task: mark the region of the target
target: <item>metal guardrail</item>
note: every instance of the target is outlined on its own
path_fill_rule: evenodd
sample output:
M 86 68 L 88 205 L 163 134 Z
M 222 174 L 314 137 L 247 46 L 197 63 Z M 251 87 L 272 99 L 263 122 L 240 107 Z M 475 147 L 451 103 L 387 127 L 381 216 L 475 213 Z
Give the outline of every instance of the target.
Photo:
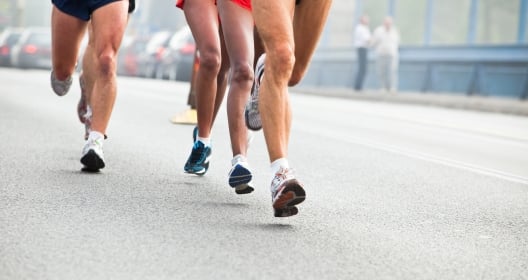
M 505 98 L 528 99 L 528 45 L 503 45 L 499 46 L 446 46 L 400 47 L 399 86 L 399 91 L 426 92 L 449 92 L 454 94 L 505 97 Z M 300 86 L 335 87 L 343 87 L 352 88 L 357 67 L 356 58 L 356 53 L 354 48 L 318 49 L 313 59 L 309 70 Z M 379 89 L 374 54 L 370 51 L 369 58 L 369 65 L 365 85 L 366 89 Z

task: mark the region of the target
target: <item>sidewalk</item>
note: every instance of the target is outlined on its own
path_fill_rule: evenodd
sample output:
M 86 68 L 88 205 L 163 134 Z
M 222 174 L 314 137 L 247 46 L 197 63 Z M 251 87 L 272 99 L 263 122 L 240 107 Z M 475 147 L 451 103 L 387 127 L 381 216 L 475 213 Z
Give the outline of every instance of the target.
M 477 96 L 467 96 L 454 93 L 427 93 L 405 92 L 399 92 L 394 94 L 377 91 L 368 90 L 360 92 L 345 88 L 321 88 L 299 87 L 291 90 L 294 92 L 311 95 L 325 96 L 369 101 L 401 103 L 444 107 L 448 108 L 492 112 L 524 116 L 528 116 L 528 100 L 520 100 L 505 98 Z

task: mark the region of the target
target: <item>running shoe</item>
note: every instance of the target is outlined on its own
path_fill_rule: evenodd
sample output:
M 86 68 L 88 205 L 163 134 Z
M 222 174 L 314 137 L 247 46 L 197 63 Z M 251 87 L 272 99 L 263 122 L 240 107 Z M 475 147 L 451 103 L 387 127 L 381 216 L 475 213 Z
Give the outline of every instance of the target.
M 265 54 L 262 54 L 258 60 L 255 69 L 255 79 L 252 88 L 250 96 L 245 108 L 245 122 L 247 127 L 252 130 L 257 131 L 262 128 L 261 118 L 258 106 L 259 98 L 259 93 L 261 81 L 264 71 Z
M 236 194 L 247 194 L 253 192 L 254 189 L 252 185 L 250 184 L 252 179 L 252 174 L 249 168 L 249 164 L 244 161 L 235 161 L 228 175 L 229 179 L 229 185 L 235 189 Z
M 184 167 L 184 172 L 203 176 L 207 171 L 209 166 L 209 162 L 212 151 L 211 147 L 205 146 L 203 142 L 200 141 L 196 141 L 193 146 L 191 153 Z
M 105 167 L 104 157 L 103 148 L 102 150 L 103 144 L 103 138 L 96 138 L 94 139 L 88 139 L 83 149 L 82 153 L 81 162 L 84 166 L 83 170 L 90 172 L 96 172 Z
M 289 207 L 281 209 L 274 209 L 274 216 L 277 217 L 287 217 L 292 216 L 298 214 L 298 208 L 294 206 L 290 207 Z
M 294 206 L 301 203 L 305 200 L 306 195 L 302 185 L 295 177 L 292 169 L 281 167 L 274 177 L 271 183 L 272 203 L 276 217 L 286 217 L 296 215 L 299 210 Z
M 71 76 L 66 79 L 67 80 L 62 81 L 57 79 L 55 76 L 54 72 L 52 70 L 50 77 L 51 85 L 53 90 L 58 96 L 62 96 L 66 95 L 69 90 L 72 83 L 72 78 Z
M 198 136 L 199 129 L 198 131 L 198 126 L 195 126 L 193 130 L 193 143 L 195 143 Z

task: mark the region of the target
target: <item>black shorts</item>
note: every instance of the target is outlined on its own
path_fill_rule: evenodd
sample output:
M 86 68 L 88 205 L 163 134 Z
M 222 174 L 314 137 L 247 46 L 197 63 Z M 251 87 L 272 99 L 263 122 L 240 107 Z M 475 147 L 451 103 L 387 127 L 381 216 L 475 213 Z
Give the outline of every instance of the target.
M 132 13 L 135 9 L 135 0 L 129 0 L 129 6 L 128 13 Z
M 90 20 L 92 13 L 96 10 L 104 6 L 113 2 L 120 1 L 124 0 L 52 0 L 51 2 L 60 10 L 65 13 L 82 20 L 86 21 Z M 135 0 L 129 0 L 129 13 L 135 9 Z

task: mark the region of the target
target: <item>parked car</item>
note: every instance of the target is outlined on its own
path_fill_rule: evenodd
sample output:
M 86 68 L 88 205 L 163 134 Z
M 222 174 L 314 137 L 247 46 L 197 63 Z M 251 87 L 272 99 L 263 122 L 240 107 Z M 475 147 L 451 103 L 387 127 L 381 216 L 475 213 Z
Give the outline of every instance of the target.
M 51 54 L 51 32 L 50 28 L 44 28 L 32 27 L 24 30 L 18 41 L 12 49 L 11 58 L 11 64 L 15 67 L 26 69 L 30 68 L 47 69 L 51 69 L 52 65 Z
M 16 28 L 11 28 L 9 27 L 4 30 L 0 36 L 0 66 L 11 66 L 11 54 L 13 46 L 17 43 L 22 33 L 22 29 Z
M 170 39 L 168 46 L 163 54 L 162 62 L 156 74 L 156 78 L 184 81 L 190 81 L 194 60 L 194 53 L 196 49 L 196 45 L 190 29 L 187 25 L 176 32 Z
M 149 41 L 150 37 L 146 36 L 139 35 L 128 38 L 130 39 L 125 41 L 118 54 L 118 58 L 117 71 L 118 75 L 129 76 L 140 76 L 140 62 L 139 62 L 141 54 L 145 53 L 147 45 Z
M 139 57 L 138 60 L 139 72 L 140 76 L 148 78 L 154 78 L 158 68 L 161 64 L 163 56 L 166 49 L 171 38 L 172 33 L 168 31 L 160 31 L 155 33 L 154 33 L 147 43 L 145 50 Z

